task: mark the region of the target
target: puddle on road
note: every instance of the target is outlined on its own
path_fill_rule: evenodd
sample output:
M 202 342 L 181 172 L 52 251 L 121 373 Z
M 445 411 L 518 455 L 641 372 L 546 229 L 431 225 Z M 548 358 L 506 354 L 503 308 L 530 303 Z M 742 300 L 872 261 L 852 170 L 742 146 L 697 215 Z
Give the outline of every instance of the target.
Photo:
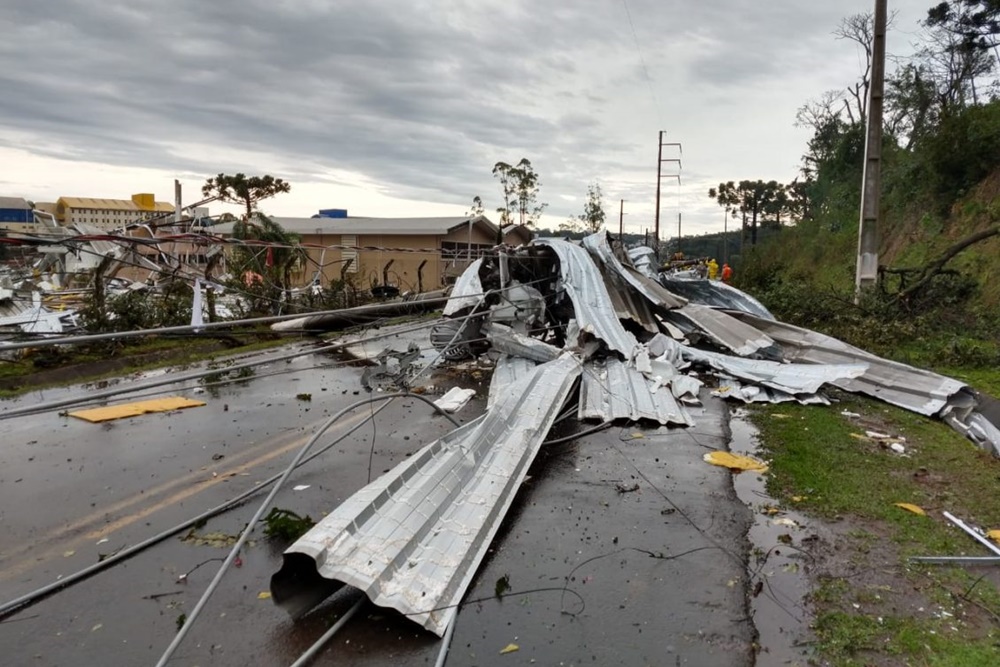
M 802 643 L 809 639 L 812 617 L 804 599 L 810 588 L 805 570 L 809 557 L 800 550 L 803 541 L 813 535 L 806 517 L 779 505 L 766 491 L 765 475 L 749 472 L 733 475 L 735 491 L 753 512 L 754 521 L 747 536 L 751 546 L 749 581 L 752 617 L 759 634 L 760 651 L 756 660 L 758 667 L 774 665 L 801 666 L 809 664 L 810 650 Z M 730 448 L 733 453 L 758 456 L 758 432 L 741 411 L 735 411 L 731 420 L 732 438 Z

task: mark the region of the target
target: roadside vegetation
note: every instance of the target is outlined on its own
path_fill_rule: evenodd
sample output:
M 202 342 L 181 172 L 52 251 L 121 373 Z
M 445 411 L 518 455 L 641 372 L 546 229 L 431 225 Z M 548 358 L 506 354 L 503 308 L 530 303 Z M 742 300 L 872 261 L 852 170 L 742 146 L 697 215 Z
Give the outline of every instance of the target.
M 798 122 L 813 131 L 796 185 L 802 198 L 778 220 L 773 203 L 754 204 L 751 185 L 724 183 L 709 193 L 738 223 L 749 218 L 762 228 L 756 239 L 744 228 L 729 235 L 730 262 L 736 261 L 736 285 L 756 296 L 781 320 L 826 333 L 879 355 L 954 377 L 987 394 L 1000 397 L 1000 100 L 996 80 L 999 7 L 976 0 L 953 0 L 931 8 L 917 54 L 887 74 L 879 286 L 855 302 L 854 287 L 869 61 L 858 81 L 804 105 Z M 943 518 L 945 510 L 983 529 L 1000 528 L 1000 503 L 995 499 L 1000 463 L 941 422 L 915 415 L 867 398 L 835 393 L 835 408 L 780 405 L 750 410 L 769 466 L 769 491 L 779 501 L 814 518 L 819 539 L 801 543 L 809 565 L 816 665 L 886 665 L 984 666 L 1000 664 L 1000 570 L 995 566 L 950 566 L 914 564 L 910 556 L 990 555 L 988 550 Z M 845 18 L 836 35 L 865 47 L 871 40 L 871 16 Z M 722 235 L 685 241 L 691 254 L 718 254 Z M 868 431 L 906 438 L 900 454 Z M 923 509 L 920 515 L 898 506 L 899 502 Z
M 942 517 L 945 510 L 974 525 L 1000 529 L 1000 503 L 996 502 L 997 462 L 947 426 L 872 400 L 841 394 L 837 407 L 783 406 L 751 410 L 751 419 L 759 430 L 763 454 L 770 462 L 768 493 L 787 506 L 820 519 L 826 528 L 819 542 L 803 541 L 814 587 L 810 600 L 815 615 L 813 628 L 819 665 L 925 665 L 986 666 L 1000 664 L 1000 579 L 995 566 L 963 567 L 916 564 L 907 560 L 912 556 L 990 555 L 988 551 Z M 905 439 L 903 455 L 892 450 L 884 440 L 866 437 L 868 430 Z M 920 516 L 897 505 L 912 504 L 926 513 Z

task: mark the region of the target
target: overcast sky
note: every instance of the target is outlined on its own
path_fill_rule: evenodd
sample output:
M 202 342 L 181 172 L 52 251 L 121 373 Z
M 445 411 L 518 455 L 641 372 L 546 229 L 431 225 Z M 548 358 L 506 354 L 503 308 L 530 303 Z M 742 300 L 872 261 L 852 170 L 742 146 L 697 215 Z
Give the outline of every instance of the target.
M 205 177 L 220 172 L 270 173 L 292 182 L 292 192 L 261 204 L 266 213 L 307 217 L 320 208 L 348 208 L 352 216 L 463 215 L 473 195 L 482 195 L 489 211 L 499 204 L 499 186 L 490 174 L 493 163 L 530 158 L 541 178 L 541 200 L 550 204 L 542 224 L 554 226 L 581 211 L 588 183 L 599 180 L 606 196 L 605 205 L 617 228 L 618 200 L 625 198 L 626 227 L 634 232 L 652 226 L 658 130 L 683 146 L 681 185 L 663 180 L 663 238 L 675 235 L 678 210 L 683 212 L 684 234 L 721 230 L 723 212 L 706 197 L 708 187 L 726 179 L 794 179 L 809 132 L 793 127 L 796 109 L 809 99 L 853 81 L 860 69 L 857 49 L 831 35 L 842 16 L 872 9 L 875 0 L 541 0 L 376 0 L 350 2 L 333 0 L 4 0 L 0 5 L 0 25 L 7 26 L 0 48 L 0 194 L 52 202 L 60 196 L 127 198 L 134 192 L 154 192 L 160 200 L 171 200 L 174 177 L 184 182 L 186 203 L 196 199 Z M 888 51 L 906 52 L 931 0 L 889 0 L 897 16 Z

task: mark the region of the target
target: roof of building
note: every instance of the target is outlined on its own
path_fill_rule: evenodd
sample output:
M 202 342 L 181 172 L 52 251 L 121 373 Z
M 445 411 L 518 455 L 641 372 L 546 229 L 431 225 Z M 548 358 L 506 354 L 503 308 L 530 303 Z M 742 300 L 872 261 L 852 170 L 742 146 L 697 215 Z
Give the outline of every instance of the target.
M 0 208 L 5 209 L 26 209 L 30 211 L 31 207 L 25 199 L 17 197 L 0 197 Z
M 107 210 L 146 211 L 132 200 L 76 197 L 61 197 L 58 203 L 62 204 L 71 208 L 81 208 Z M 159 212 L 168 212 L 174 210 L 174 205 L 168 202 L 155 202 L 155 210 Z
M 492 233 L 496 233 L 497 227 L 484 216 L 462 217 L 381 218 L 361 217 L 335 218 L 308 218 L 270 217 L 287 232 L 303 235 L 308 234 L 369 234 L 392 235 L 443 235 L 468 225 L 471 219 L 475 225 L 484 227 Z M 226 235 L 232 233 L 233 223 L 226 223 L 208 228 L 211 233 Z

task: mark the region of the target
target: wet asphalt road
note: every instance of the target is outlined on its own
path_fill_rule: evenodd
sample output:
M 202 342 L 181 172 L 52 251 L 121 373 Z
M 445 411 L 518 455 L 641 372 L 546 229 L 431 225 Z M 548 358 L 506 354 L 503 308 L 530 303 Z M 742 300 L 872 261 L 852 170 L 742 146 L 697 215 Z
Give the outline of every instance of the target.
M 448 665 L 748 665 L 753 634 L 746 606 L 745 557 L 749 512 L 734 494 L 729 472 L 704 464 L 702 454 L 728 442 L 728 414 L 721 402 L 712 401 L 692 429 L 616 428 L 543 450 L 466 599 L 475 600 L 460 611 Z M 207 406 L 99 425 L 52 413 L 0 421 L 0 597 L 8 601 L 212 507 L 280 471 L 326 416 L 360 398 L 360 370 L 327 358 L 311 357 L 267 366 L 245 384 L 194 394 L 195 383 L 172 393 L 206 400 Z M 155 663 L 176 630 L 178 617 L 192 609 L 227 551 L 224 547 L 172 537 L 116 566 L 11 615 L 0 624 L 0 646 L 6 665 L 145 665 Z M 171 665 L 288 665 L 353 601 L 349 594 L 336 597 L 296 624 L 264 597 L 284 547 L 258 532 L 237 569 L 230 570 Z M 295 472 L 274 505 L 318 518 L 366 483 L 373 439 L 372 470 L 376 476 L 451 427 L 419 401 L 401 399 L 325 455 Z M 363 665 L 433 664 L 440 645 L 438 639 L 395 613 L 369 605 L 336 637 L 314 664 Z M 254 500 L 201 526 L 197 534 L 238 534 L 256 508 Z M 34 393 L 1 409 L 89 390 L 79 388 Z M 494 598 L 496 579 L 508 574 L 512 592 L 501 600 Z M 484 407 L 478 399 L 458 415 L 463 422 L 476 416 Z M 364 407 L 343 420 L 345 428 L 370 413 Z M 468 378 L 464 383 L 485 392 L 488 385 Z M 581 427 L 568 419 L 559 435 Z M 499 655 L 507 644 L 518 644 L 518 652 Z M 310 403 L 295 399 L 299 393 L 312 393 Z M 177 577 L 206 561 L 182 582 Z

